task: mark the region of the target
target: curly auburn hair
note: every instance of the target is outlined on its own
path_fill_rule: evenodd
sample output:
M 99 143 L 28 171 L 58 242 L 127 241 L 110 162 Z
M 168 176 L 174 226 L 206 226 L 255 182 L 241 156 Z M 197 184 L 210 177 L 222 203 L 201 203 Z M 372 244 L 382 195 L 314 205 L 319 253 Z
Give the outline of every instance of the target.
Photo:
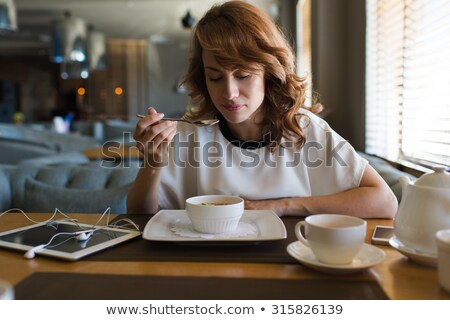
M 211 8 L 196 25 L 192 42 L 188 71 L 183 81 L 189 92 L 192 105 L 184 117 L 192 120 L 207 117 L 215 117 L 218 111 L 214 106 L 207 89 L 201 50 L 208 50 L 212 51 L 218 63 L 227 69 L 249 72 L 264 70 L 265 78 L 265 98 L 263 104 L 263 118 L 262 126 L 265 139 L 271 139 L 265 143 L 272 151 L 279 146 L 283 137 L 292 139 L 296 147 L 301 148 L 305 142 L 304 132 L 300 126 L 298 110 L 304 107 L 307 86 L 306 79 L 295 75 L 295 58 L 291 47 L 282 32 L 267 14 L 261 10 L 245 2 L 239 1 L 230 1 L 220 5 L 216 5 Z M 314 113 L 321 112 L 321 107 L 319 103 L 310 108 Z

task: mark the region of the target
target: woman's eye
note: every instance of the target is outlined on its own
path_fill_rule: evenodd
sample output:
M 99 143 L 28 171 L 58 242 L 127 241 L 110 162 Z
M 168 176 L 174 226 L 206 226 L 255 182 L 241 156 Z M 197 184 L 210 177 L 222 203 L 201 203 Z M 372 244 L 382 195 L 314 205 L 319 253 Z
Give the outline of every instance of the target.
M 221 77 L 209 77 L 208 80 L 212 82 L 216 82 L 221 80 Z
M 236 78 L 241 79 L 245 79 L 251 77 L 251 74 L 245 74 L 243 75 L 237 75 Z

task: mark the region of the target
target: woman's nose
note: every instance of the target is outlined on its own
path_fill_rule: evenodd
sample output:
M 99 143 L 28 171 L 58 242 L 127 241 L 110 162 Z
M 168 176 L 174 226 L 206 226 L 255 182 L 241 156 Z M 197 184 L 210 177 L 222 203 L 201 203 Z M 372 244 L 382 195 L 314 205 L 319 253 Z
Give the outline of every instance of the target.
M 237 83 L 233 80 L 235 79 L 229 79 L 226 81 L 225 82 L 223 90 L 223 97 L 228 100 L 232 100 L 237 97 L 238 97 L 239 93 L 239 89 Z

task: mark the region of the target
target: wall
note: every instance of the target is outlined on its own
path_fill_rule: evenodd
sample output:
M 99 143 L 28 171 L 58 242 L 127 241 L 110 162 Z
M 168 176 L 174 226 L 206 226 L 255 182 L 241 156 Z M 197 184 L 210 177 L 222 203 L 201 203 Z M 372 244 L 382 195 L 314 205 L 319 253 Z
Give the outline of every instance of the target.
M 60 79 L 60 65 L 50 62 L 47 55 L 0 55 L 0 80 L 5 80 L 17 84 L 19 94 L 17 110 L 24 113 L 26 122 L 45 121 L 51 120 L 54 114 L 63 115 L 75 109 L 81 118 L 110 118 L 135 119 L 135 114 L 149 104 L 149 89 L 147 59 L 147 41 L 135 39 L 107 39 L 107 70 L 101 71 L 91 71 L 88 79 L 72 78 L 66 80 Z M 79 87 L 86 88 L 86 96 L 77 96 L 76 92 Z M 120 87 L 124 90 L 122 95 L 117 95 L 113 92 L 116 87 Z
M 188 104 L 188 94 L 177 89 L 177 84 L 185 74 L 187 70 L 188 57 L 189 53 L 189 45 L 187 40 L 166 39 L 163 41 L 149 41 L 148 59 L 149 77 L 149 105 L 154 107 L 159 111 L 164 113 L 168 116 L 176 116 L 184 113 Z M 146 109 L 141 111 L 147 113 Z
M 56 108 L 58 103 L 57 84 L 55 77 L 55 73 L 58 69 L 49 60 L 47 56 L 10 56 L 0 55 L 0 80 L 3 80 L 15 83 L 17 87 L 18 97 L 18 104 L 15 111 L 19 111 L 23 113 L 25 117 L 25 121 L 32 121 L 47 120 L 51 119 L 52 111 Z
M 364 99 L 365 29 L 365 0 L 313 0 L 312 5 L 312 65 L 313 87 L 319 93 L 321 101 L 325 108 L 325 118 L 334 129 L 346 139 L 358 150 L 364 150 Z
M 95 118 L 105 118 L 136 119 L 135 115 L 140 111 L 142 107 L 148 104 L 149 85 L 148 81 L 147 52 L 147 41 L 135 39 L 107 39 L 107 69 L 104 71 L 95 71 L 91 73 L 87 82 L 87 96 L 84 102 L 85 112 Z M 122 94 L 115 94 L 115 88 L 120 88 L 123 90 Z

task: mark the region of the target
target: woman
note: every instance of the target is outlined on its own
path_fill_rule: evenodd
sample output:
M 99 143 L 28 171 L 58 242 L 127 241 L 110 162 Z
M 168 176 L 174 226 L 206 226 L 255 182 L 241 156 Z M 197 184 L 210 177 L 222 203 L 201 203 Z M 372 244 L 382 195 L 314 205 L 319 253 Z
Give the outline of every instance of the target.
M 370 165 L 354 151 L 352 147 L 329 127 L 327 123 L 314 114 L 321 106 L 305 107 L 306 81 L 295 74 L 292 50 L 281 32 L 266 14 L 250 4 L 239 1 L 230 1 L 210 9 L 195 27 L 188 72 L 184 82 L 190 93 L 193 105 L 185 117 L 191 120 L 218 118 L 220 123 L 209 127 L 197 127 L 190 124 L 160 121 L 164 115 L 149 107 L 147 116 L 138 122 L 134 135 L 138 146 L 145 156 L 144 163 L 127 197 L 128 213 L 155 213 L 160 209 L 183 209 L 186 197 L 204 194 L 230 194 L 244 197 L 246 209 L 270 209 L 281 215 L 308 215 L 318 213 L 346 214 L 367 218 L 371 217 L 392 218 L 397 211 L 397 201 L 388 186 Z

